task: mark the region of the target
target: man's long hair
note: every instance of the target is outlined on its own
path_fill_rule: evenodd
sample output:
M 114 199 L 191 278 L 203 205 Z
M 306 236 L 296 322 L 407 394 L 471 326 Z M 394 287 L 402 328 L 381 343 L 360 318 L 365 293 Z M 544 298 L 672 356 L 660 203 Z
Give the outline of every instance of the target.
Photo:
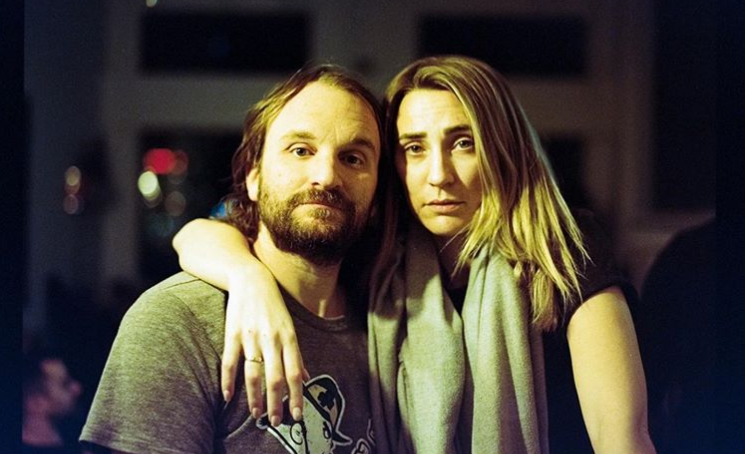
M 479 173 L 483 195 L 480 208 L 464 231 L 465 240 L 455 270 L 465 267 L 481 250 L 500 253 L 513 263 L 517 279 L 529 292 L 531 298 L 533 323 L 544 330 L 554 329 L 576 300 L 580 290 L 579 283 L 580 265 L 587 257 L 580 231 L 559 190 L 537 135 L 520 105 L 502 76 L 484 62 L 461 56 L 441 56 L 420 59 L 404 68 L 387 87 L 384 103 L 387 143 L 391 150 L 398 149 L 398 134 L 396 126 L 400 105 L 406 94 L 417 89 L 445 90 L 454 94 L 460 102 L 472 126 L 478 159 Z

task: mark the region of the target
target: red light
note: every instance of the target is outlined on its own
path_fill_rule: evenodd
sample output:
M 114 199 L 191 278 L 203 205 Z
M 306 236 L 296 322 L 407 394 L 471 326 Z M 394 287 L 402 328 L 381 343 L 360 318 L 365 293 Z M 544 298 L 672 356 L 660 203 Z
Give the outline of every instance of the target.
M 172 150 L 165 148 L 155 148 L 148 150 L 143 159 L 143 165 L 145 169 L 151 169 L 154 173 L 162 175 L 170 173 L 173 169 L 176 162 L 176 159 Z

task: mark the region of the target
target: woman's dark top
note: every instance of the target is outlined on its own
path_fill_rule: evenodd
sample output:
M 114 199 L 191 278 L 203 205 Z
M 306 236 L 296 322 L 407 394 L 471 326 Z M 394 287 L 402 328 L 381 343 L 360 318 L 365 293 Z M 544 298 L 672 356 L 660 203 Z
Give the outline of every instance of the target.
M 566 327 L 574 312 L 565 315 L 563 323 L 555 331 L 543 334 L 549 420 L 549 444 L 551 454 L 592 454 L 592 449 L 581 412 L 572 372 L 570 354 L 566 337 Z M 634 306 L 638 298 L 636 290 L 615 264 L 612 254 L 610 241 L 590 211 L 578 210 L 573 213 L 583 236 L 586 249 L 591 260 L 586 263 L 580 277 L 581 301 L 585 301 L 595 294 L 612 286 L 620 286 L 629 305 Z M 446 290 L 459 312 L 465 298 L 466 287 Z

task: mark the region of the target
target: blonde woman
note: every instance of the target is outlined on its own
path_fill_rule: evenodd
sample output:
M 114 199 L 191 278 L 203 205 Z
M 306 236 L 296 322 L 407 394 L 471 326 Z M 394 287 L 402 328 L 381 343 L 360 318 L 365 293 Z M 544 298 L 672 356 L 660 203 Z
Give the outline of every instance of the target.
M 623 291 L 624 282 L 610 266 L 582 217 L 575 219 L 562 198 L 534 130 L 503 78 L 485 63 L 458 55 L 420 59 L 403 69 L 389 85 L 385 97 L 387 142 L 408 208 L 402 208 L 397 243 L 383 242 L 373 269 L 368 325 L 368 343 L 376 448 L 378 452 L 453 453 L 457 452 L 548 453 L 548 421 L 542 333 L 555 330 L 566 333 L 573 373 L 584 422 L 595 453 L 654 453 L 647 431 L 646 390 L 634 329 Z M 230 225 L 198 219 L 185 227 L 173 241 L 185 269 L 230 291 L 232 316 L 228 322 L 223 382 L 229 399 L 240 351 L 263 354 L 266 370 L 244 366 L 250 406 L 263 409 L 257 378 L 266 375 L 268 412 L 282 412 L 278 383 L 287 383 L 290 410 L 297 408 L 303 367 L 292 326 L 276 287 L 256 285 L 268 274 L 250 254 L 247 239 Z

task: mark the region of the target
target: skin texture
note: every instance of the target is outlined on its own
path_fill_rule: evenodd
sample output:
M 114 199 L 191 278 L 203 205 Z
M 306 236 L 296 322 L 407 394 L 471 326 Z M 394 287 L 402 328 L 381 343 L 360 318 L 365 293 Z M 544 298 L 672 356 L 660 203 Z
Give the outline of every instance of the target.
M 655 453 L 648 431 L 647 414 L 647 398 L 644 374 L 631 315 L 622 292 L 618 287 L 611 287 L 592 296 L 581 305 L 568 323 L 567 335 L 571 356 L 575 381 L 583 416 L 594 451 L 598 453 Z

